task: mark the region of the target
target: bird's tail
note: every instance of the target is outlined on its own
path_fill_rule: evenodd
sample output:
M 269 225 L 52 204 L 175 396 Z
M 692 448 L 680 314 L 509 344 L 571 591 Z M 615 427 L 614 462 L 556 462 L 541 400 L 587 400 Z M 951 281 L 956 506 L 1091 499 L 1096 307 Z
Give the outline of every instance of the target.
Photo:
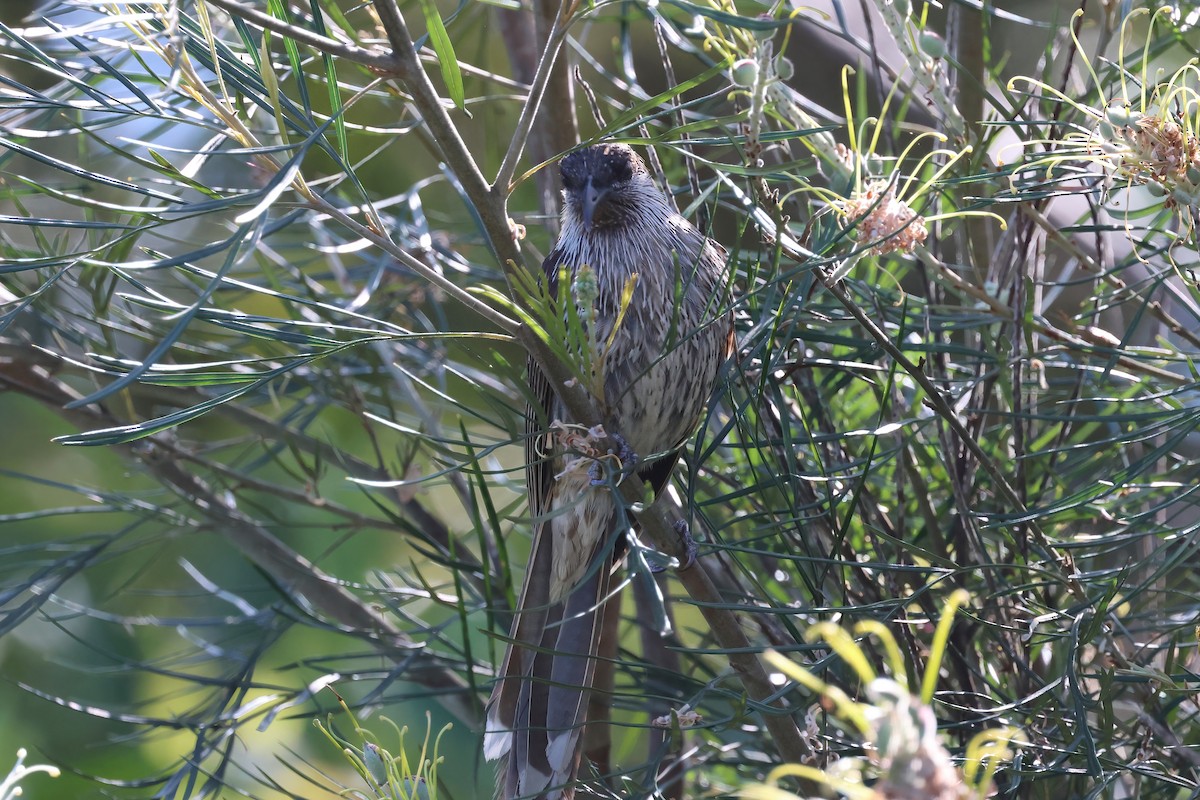
M 488 759 L 507 757 L 498 774 L 497 797 L 501 800 L 570 800 L 574 795 L 573 783 L 581 760 L 581 743 L 590 696 L 595 683 L 597 662 L 606 604 L 618 601 L 611 597 L 613 563 L 607 558 L 563 600 L 548 607 L 524 604 L 533 600 L 527 585 L 513 629 L 512 639 L 488 708 L 485 753 Z M 530 571 L 538 567 L 536 553 Z

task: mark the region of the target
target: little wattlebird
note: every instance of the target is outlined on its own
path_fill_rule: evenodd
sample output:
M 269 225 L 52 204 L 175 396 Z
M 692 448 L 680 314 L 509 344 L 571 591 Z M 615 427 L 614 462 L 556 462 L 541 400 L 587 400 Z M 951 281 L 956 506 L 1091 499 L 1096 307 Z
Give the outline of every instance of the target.
M 654 182 L 640 157 L 624 144 L 600 144 L 569 153 L 560 163 L 564 199 L 560 237 L 542 267 L 552 293 L 559 292 L 560 272 L 573 282 L 585 264 L 595 274 L 594 309 L 579 309 L 592 326 L 591 341 L 606 343 L 599 405 L 606 431 L 622 443 L 624 468 L 632 468 L 658 492 L 665 485 L 678 458 L 678 449 L 694 430 L 733 342 L 732 318 L 725 300 L 728 285 L 725 254 L 679 214 Z M 613 574 L 623 555 L 623 519 L 606 482 L 597 480 L 598 470 L 571 468 L 578 458 L 547 432 L 551 422 L 573 423 L 541 371 L 531 363 L 528 377 L 538 406 L 528 409 L 526 451 L 529 506 L 535 529 L 532 552 L 507 651 L 488 708 L 484 751 L 488 759 L 506 758 L 498 772 L 498 798 L 572 799 L 602 636 L 615 636 L 615 627 L 602 625 L 606 605 L 614 611 Z M 633 276 L 632 293 L 624 297 Z

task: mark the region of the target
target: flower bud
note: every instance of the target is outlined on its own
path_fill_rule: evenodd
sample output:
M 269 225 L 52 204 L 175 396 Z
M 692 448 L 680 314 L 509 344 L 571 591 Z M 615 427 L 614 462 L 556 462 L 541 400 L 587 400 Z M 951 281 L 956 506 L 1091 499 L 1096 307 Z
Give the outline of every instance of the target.
M 405 794 L 402 796 L 413 798 L 413 800 L 429 800 L 430 794 L 427 784 L 424 778 L 404 778 L 404 788 Z
M 1125 103 L 1119 101 L 1115 101 L 1105 109 L 1105 118 L 1112 124 L 1118 127 L 1131 127 L 1136 125 L 1143 115 L 1132 109 Z
M 944 58 L 947 52 L 945 41 L 935 33 L 928 31 L 923 31 L 918 40 L 918 44 L 922 52 L 934 59 L 940 59 Z
M 763 41 L 773 39 L 776 29 L 772 27 L 770 28 L 757 29 L 753 33 L 758 40 Z M 774 17 L 770 12 L 765 12 L 758 15 L 757 19 L 760 21 L 774 22 Z
M 388 782 L 387 768 L 383 757 L 388 755 L 375 744 L 369 742 L 364 745 L 363 754 L 363 762 L 372 778 L 379 786 L 385 786 Z
M 757 81 L 759 70 L 759 66 L 756 60 L 751 58 L 744 58 L 734 63 L 731 72 L 731 78 L 734 85 L 747 88 L 753 87 Z
M 787 81 L 793 77 L 794 73 L 794 66 L 788 58 L 781 56 L 776 60 L 776 74 L 780 80 Z
M 589 309 L 594 307 L 599 292 L 596 274 L 590 265 L 584 264 L 577 269 L 572 285 L 572 293 L 580 307 Z

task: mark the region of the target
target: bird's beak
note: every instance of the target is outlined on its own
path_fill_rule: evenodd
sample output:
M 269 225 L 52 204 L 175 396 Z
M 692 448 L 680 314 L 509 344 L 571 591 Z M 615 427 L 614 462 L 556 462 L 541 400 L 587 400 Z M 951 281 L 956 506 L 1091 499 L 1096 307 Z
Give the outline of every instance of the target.
M 582 208 L 582 216 L 585 229 L 590 229 L 593 224 L 594 215 L 596 210 L 604 200 L 608 194 L 608 190 L 595 187 L 590 180 L 584 188 Z

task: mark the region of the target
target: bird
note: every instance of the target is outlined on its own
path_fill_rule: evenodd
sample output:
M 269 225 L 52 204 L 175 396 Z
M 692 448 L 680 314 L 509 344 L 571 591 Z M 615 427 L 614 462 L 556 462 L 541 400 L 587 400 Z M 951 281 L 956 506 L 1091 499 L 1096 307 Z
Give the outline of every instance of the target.
M 626 144 L 600 143 L 572 151 L 560 160 L 563 202 L 558 240 L 541 267 L 551 294 L 557 294 L 561 275 L 572 282 L 588 267 L 594 276 L 594 308 L 580 310 L 592 341 L 607 343 L 597 401 L 606 433 L 623 444 L 624 461 L 658 493 L 666 486 L 683 444 L 694 431 L 733 347 L 734 328 L 728 302 L 729 278 L 726 253 L 682 216 L 651 176 L 640 156 Z M 574 797 L 602 636 L 615 636 L 615 624 L 604 625 L 604 613 L 617 613 L 614 573 L 623 559 L 623 521 L 608 485 L 596 479 L 596 470 L 570 469 L 580 455 L 569 453 L 548 429 L 552 423 L 575 424 L 541 370 L 530 360 L 527 375 L 533 398 L 526 415 L 526 476 L 534 531 L 531 554 L 507 647 L 487 708 L 484 753 L 489 760 L 504 759 L 496 771 L 498 799 L 570 800 Z

